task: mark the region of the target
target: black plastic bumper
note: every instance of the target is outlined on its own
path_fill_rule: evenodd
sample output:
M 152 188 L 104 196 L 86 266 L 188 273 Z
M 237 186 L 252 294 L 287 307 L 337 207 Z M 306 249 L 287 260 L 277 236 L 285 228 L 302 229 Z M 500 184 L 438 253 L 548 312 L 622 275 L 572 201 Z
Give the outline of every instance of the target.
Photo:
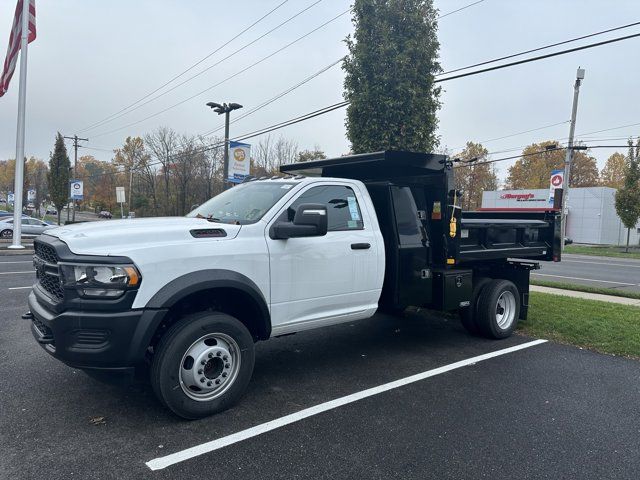
M 120 312 L 66 311 L 59 314 L 54 313 L 42 306 L 32 291 L 28 299 L 29 308 L 31 313 L 31 330 L 34 337 L 48 353 L 70 366 L 81 369 L 93 369 L 119 371 L 129 370 L 143 362 L 145 353 L 153 335 L 167 311 L 166 309 L 139 309 Z

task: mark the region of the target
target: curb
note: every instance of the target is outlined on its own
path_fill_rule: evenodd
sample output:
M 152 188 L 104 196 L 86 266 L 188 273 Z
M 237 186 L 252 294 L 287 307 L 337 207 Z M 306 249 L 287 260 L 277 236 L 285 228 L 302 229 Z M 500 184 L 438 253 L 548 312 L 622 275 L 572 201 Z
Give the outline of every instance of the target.
M 546 293 L 551 294 L 584 299 L 594 300 L 633 306 L 640 307 L 640 299 L 635 299 L 631 298 L 592 293 L 541 286 L 531 285 L 530 290 L 534 292 Z

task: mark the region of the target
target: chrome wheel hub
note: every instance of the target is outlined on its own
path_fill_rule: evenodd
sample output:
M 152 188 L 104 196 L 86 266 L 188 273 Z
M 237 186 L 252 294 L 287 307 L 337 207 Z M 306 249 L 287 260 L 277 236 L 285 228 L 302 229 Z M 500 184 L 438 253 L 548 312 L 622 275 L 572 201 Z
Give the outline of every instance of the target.
M 505 291 L 499 296 L 496 307 L 496 321 L 499 328 L 503 330 L 509 329 L 515 320 L 516 308 L 516 300 L 514 294 L 510 291 Z
M 179 373 L 180 385 L 185 394 L 196 401 L 207 401 L 218 397 L 228 390 L 235 380 L 239 371 L 241 358 L 239 346 L 233 338 L 221 333 L 206 334 L 194 342 L 187 350 L 183 357 L 179 367 Z

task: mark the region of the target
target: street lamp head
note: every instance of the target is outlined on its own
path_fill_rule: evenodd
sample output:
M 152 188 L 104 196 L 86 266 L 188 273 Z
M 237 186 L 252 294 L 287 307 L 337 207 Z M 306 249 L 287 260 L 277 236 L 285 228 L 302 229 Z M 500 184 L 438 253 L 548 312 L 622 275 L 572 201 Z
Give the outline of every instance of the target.
M 239 109 L 243 108 L 243 106 L 237 103 L 230 103 L 229 106 L 230 109 L 233 110 Z
M 222 109 L 224 108 L 223 105 L 213 102 L 208 102 L 206 105 L 213 109 L 219 108 L 217 109 Z

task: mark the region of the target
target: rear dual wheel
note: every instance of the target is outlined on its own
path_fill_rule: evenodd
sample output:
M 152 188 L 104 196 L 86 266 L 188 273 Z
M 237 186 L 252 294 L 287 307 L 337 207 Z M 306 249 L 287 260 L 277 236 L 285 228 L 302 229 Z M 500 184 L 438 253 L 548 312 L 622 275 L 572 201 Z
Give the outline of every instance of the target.
M 520 313 L 520 297 L 518 289 L 510 280 L 480 278 L 474 287 L 470 306 L 460 311 L 463 326 L 472 334 L 498 339 L 509 337 L 515 330 Z

